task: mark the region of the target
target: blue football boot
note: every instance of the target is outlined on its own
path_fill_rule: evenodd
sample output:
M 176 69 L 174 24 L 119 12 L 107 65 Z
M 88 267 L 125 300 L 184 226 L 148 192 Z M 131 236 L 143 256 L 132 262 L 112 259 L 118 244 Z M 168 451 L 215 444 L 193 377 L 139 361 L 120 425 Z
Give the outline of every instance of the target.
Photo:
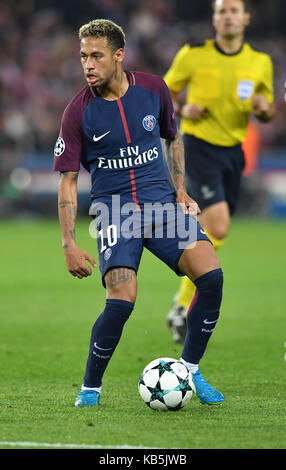
M 196 373 L 192 374 L 193 381 L 195 386 L 195 392 L 202 404 L 216 405 L 221 404 L 225 399 L 223 395 L 219 391 L 215 389 L 209 384 L 206 381 L 202 376 L 199 369 Z
M 78 394 L 76 401 L 74 406 L 79 407 L 80 407 L 87 406 L 85 407 L 97 406 L 99 405 L 100 397 L 100 393 L 96 391 L 92 390 L 81 390 Z

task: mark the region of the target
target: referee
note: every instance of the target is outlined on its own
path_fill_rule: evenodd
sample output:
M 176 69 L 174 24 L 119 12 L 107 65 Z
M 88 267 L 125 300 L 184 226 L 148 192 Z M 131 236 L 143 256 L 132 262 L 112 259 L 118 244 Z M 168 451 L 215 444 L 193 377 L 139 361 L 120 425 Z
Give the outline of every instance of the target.
M 229 229 L 231 216 L 234 212 L 238 201 L 241 176 L 245 163 L 242 147 L 251 113 L 261 122 L 269 122 L 275 115 L 273 88 L 273 66 L 270 56 L 253 48 L 244 41 L 244 32 L 250 21 L 250 14 L 245 0 L 213 0 L 213 24 L 215 31 L 215 39 L 208 39 L 204 43 L 195 45 L 185 44 L 179 51 L 165 77 L 165 81 L 170 91 L 176 113 L 181 119 L 181 129 L 185 146 L 186 174 L 189 194 L 196 200 L 201 210 L 200 223 L 217 250 L 224 243 Z M 167 318 L 167 322 L 172 332 L 174 341 L 183 342 L 186 330 L 186 315 L 195 292 L 195 287 L 189 279 L 184 277 L 179 291 L 174 298 L 174 305 Z M 180 95 L 187 86 L 186 103 L 180 102 Z

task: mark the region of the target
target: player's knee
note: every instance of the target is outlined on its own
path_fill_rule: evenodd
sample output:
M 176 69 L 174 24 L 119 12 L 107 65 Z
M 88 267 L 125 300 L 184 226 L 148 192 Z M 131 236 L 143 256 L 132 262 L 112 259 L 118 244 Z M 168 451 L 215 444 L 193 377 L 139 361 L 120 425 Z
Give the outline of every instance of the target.
M 118 299 L 133 303 L 134 304 L 136 300 L 137 292 L 137 281 L 136 274 L 133 270 L 125 268 L 115 269 L 109 271 L 105 277 L 105 281 L 107 292 L 107 299 Z
M 112 285 L 107 285 L 107 298 L 112 299 L 118 299 L 133 303 L 134 304 L 136 300 L 137 292 L 137 290 L 136 286 L 123 283 L 124 284 Z
M 229 224 L 227 223 L 216 223 L 218 224 L 213 224 L 210 231 L 211 236 L 218 240 L 223 240 L 227 236 L 229 228 Z
M 218 240 L 224 239 L 227 235 L 229 230 L 230 222 L 230 216 L 228 210 L 223 205 L 224 209 L 222 210 L 212 209 L 211 207 L 204 212 L 200 218 L 200 222 L 203 227 L 207 230 L 208 234 Z
M 126 301 L 135 304 L 136 298 L 136 292 L 132 289 L 121 288 L 117 287 L 107 288 L 107 299 L 117 299 Z
M 211 295 L 217 293 L 220 298 L 222 294 L 223 282 L 223 272 L 221 268 L 219 268 L 210 271 L 196 279 L 195 282 L 194 282 L 199 292 L 200 293 L 208 295 Z

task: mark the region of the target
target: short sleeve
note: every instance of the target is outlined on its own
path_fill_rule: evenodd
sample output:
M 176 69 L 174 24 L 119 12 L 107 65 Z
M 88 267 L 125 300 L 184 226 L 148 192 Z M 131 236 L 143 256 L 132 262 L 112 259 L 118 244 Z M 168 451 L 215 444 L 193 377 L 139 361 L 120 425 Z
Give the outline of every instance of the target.
M 269 55 L 265 55 L 265 60 L 261 83 L 259 85 L 257 89 L 257 93 L 262 93 L 270 104 L 274 101 L 274 79 L 273 64 L 271 59 Z
M 54 150 L 54 171 L 79 171 L 82 152 L 83 139 L 82 124 L 82 112 L 80 107 L 76 101 L 71 101 L 63 113 L 59 136 L 56 142 Z
M 172 139 L 176 136 L 177 130 L 176 122 L 175 117 L 172 100 L 166 83 L 162 79 L 162 84 L 160 90 L 160 115 L 159 119 L 160 131 L 160 136 L 165 139 Z
M 176 55 L 170 68 L 166 74 L 164 79 L 169 89 L 176 93 L 180 93 L 191 80 L 191 73 L 190 68 L 191 62 L 190 57 L 191 47 L 187 44 L 181 48 Z

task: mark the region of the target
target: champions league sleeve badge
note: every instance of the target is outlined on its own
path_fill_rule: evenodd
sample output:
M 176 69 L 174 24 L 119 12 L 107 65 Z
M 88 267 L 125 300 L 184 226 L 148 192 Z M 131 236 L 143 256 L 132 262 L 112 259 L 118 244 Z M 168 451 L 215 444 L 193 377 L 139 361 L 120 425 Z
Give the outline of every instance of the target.
M 55 145 L 54 150 L 54 155 L 58 157 L 59 156 L 63 154 L 65 150 L 65 143 L 62 137 L 58 137 L 58 138 Z
M 151 132 L 154 128 L 156 124 L 156 118 L 152 115 L 148 115 L 143 118 L 142 123 L 145 130 Z

